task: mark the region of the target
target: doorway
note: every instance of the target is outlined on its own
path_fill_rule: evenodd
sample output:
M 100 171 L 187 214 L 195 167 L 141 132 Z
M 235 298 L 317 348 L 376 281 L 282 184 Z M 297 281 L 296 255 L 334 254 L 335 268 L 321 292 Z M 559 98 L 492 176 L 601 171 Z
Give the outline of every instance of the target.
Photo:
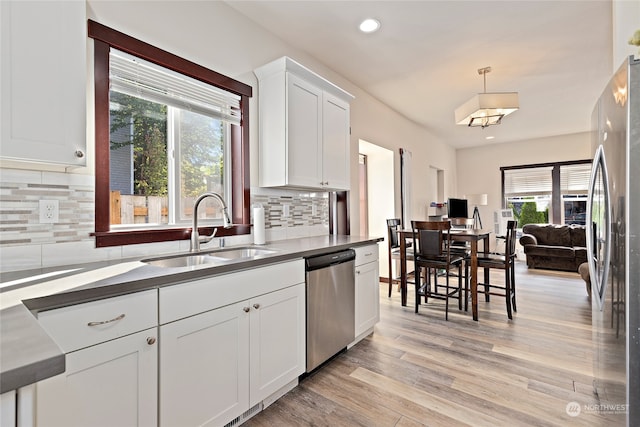
M 363 154 L 359 154 L 358 174 L 359 176 L 359 201 L 360 223 L 360 235 L 365 236 L 369 234 L 368 225 L 368 193 L 367 170 L 367 155 Z
M 377 237 L 384 237 L 385 241 L 379 244 L 379 266 L 380 276 L 384 277 L 388 275 L 387 250 L 386 237 L 387 239 L 386 219 L 396 217 L 395 208 L 395 195 L 394 152 L 363 140 L 359 140 L 359 157 L 363 157 L 362 164 L 359 160 L 359 181 L 360 215 L 358 231 L 362 234 L 364 229 L 366 235 Z

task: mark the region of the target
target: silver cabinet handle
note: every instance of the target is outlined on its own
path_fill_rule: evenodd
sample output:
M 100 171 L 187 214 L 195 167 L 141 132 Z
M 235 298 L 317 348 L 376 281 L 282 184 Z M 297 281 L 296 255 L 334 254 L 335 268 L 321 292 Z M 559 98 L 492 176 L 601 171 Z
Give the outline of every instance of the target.
M 356 274 L 361 274 L 360 270 L 356 270 Z
M 83 158 L 84 156 L 84 152 L 81 150 L 76 150 L 75 153 L 74 153 L 77 158 Z
M 86 325 L 90 327 L 101 325 L 110 323 L 118 321 L 123 319 L 124 317 L 125 319 L 125 315 L 124 313 L 112 319 L 104 321 L 100 321 L 90 322 Z
M 243 311 L 245 312 L 249 312 L 250 311 L 250 307 L 243 307 Z
M 366 253 L 365 256 L 371 256 L 374 254 L 372 253 Z
M 151 345 L 155 344 L 156 340 L 156 338 L 154 337 L 148 337 L 147 340 L 146 339 L 148 345 Z
M 256 309 L 259 309 L 260 308 L 260 304 L 256 303 L 254 305 L 253 303 L 253 307 Z

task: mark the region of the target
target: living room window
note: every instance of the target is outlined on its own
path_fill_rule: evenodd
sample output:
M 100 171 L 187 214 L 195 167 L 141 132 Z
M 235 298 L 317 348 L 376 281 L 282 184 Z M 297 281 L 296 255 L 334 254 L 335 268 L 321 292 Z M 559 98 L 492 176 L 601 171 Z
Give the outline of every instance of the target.
M 578 224 L 584 225 L 586 221 L 586 207 L 587 193 L 591 164 L 591 160 L 574 161 L 505 167 L 501 168 L 503 186 L 502 187 L 504 206 L 512 209 L 520 227 L 530 223 Z
M 503 171 L 504 192 L 505 204 L 507 208 L 511 208 L 520 228 L 526 224 L 533 223 L 548 223 L 551 204 L 553 187 L 552 182 L 552 167 L 546 166 L 525 168 L 514 169 Z
M 586 225 L 586 216 L 588 189 L 591 170 L 591 163 L 560 165 L 560 188 L 562 199 L 562 219 L 564 224 L 573 224 Z
M 96 148 L 96 247 L 185 239 L 189 238 L 193 201 L 206 190 L 218 193 L 227 201 L 234 226 L 230 229 L 219 229 L 217 235 L 244 234 L 249 232 L 248 98 L 251 94 L 251 87 L 89 20 L 89 36 L 94 38 Z M 212 204 L 201 210 L 200 222 L 206 230 L 222 223 L 220 206 Z

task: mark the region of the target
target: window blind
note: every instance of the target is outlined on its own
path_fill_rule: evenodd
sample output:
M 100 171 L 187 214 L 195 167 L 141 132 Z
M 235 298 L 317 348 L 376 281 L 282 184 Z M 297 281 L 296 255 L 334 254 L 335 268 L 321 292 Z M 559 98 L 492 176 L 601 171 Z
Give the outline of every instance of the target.
M 217 118 L 233 124 L 240 124 L 240 97 L 222 89 L 201 82 L 197 80 L 112 48 L 110 52 L 109 67 L 111 90 L 132 96 Z
M 578 164 L 574 165 L 564 165 L 560 167 L 560 178 L 561 194 L 587 194 L 588 190 L 591 168 L 591 164 Z
M 552 167 L 540 167 L 536 168 L 520 169 L 504 170 L 504 181 L 505 185 L 504 192 L 506 197 L 552 194 Z

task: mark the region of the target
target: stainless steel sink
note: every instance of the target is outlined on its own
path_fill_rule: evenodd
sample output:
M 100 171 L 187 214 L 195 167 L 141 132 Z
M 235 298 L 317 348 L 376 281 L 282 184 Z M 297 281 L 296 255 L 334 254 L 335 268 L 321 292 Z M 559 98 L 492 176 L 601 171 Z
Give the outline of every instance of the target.
M 187 255 L 165 258 L 142 260 L 144 263 L 160 267 L 168 268 L 191 267 L 220 265 L 225 263 L 218 258 L 207 255 L 195 254 L 193 255 Z
M 211 257 L 227 259 L 231 260 L 234 259 L 239 259 L 254 258 L 272 254 L 276 253 L 277 251 L 271 249 L 250 247 L 246 247 L 242 248 L 232 248 L 220 250 L 214 252 L 208 253 Z
M 192 253 L 178 256 L 157 258 L 142 260 L 144 263 L 155 266 L 167 268 L 171 268 L 190 267 L 190 268 L 211 267 L 218 265 L 223 265 L 234 261 L 255 259 L 276 253 L 278 252 L 272 249 L 251 247 L 237 247 L 235 248 L 221 249 L 209 252 Z

